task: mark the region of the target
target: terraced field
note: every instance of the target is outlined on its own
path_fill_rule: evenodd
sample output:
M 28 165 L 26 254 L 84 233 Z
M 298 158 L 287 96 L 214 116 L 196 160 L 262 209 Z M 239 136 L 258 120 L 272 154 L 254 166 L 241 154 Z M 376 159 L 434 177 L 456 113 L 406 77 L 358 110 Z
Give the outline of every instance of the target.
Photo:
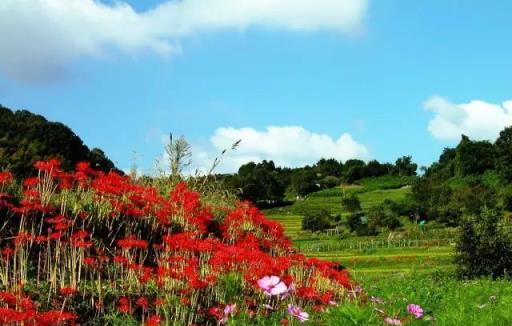
M 276 208 L 265 211 L 268 216 L 279 219 L 280 216 L 295 215 L 302 215 L 324 209 L 329 211 L 332 214 L 344 214 L 341 204 L 341 199 L 344 193 L 356 193 L 364 210 L 381 203 L 387 199 L 395 201 L 399 201 L 404 199 L 411 190 L 407 187 L 395 189 L 380 189 L 368 191 L 363 187 L 359 186 L 350 185 L 331 189 L 324 190 L 311 194 L 305 199 L 298 200 L 291 205 L 286 207 Z
M 339 262 L 356 274 L 382 272 L 388 273 L 407 272 L 431 272 L 439 270 L 449 270 L 453 269 L 452 261 L 453 257 L 453 248 L 449 247 L 444 247 L 420 248 L 403 248 L 379 249 L 369 253 L 354 251 L 337 251 L 313 253 L 307 253 L 308 256 Z

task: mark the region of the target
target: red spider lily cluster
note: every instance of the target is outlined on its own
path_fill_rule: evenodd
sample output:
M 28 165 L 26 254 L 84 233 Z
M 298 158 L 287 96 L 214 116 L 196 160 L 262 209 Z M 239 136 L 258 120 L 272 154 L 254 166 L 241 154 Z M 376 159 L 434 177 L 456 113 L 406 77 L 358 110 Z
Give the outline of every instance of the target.
M 263 214 L 249 203 L 241 202 L 232 207 L 204 204 L 199 193 L 191 190 L 186 183 L 177 183 L 168 194 L 154 187 L 140 184 L 121 174 L 96 172 L 86 163 L 79 163 L 73 172 L 63 172 L 57 159 L 34 163 L 39 175 L 24 180 L 20 196 L 4 193 L 12 179 L 10 173 L 0 173 L 0 224 L 0 287 L 5 290 L 0 298 L 0 321 L 4 324 L 47 325 L 69 324 L 85 321 L 91 315 L 99 316 L 114 311 L 134 316 L 146 325 L 174 324 L 221 324 L 238 312 L 253 316 L 260 313 L 269 314 L 279 305 L 293 304 L 293 312 L 301 318 L 306 315 L 295 307 L 314 307 L 315 312 L 342 300 L 355 291 L 347 272 L 338 264 L 305 257 L 293 249 L 280 224 L 266 219 Z M 286 289 L 286 296 L 275 298 L 265 294 L 259 285 L 265 277 L 279 278 L 279 286 Z M 74 301 L 89 302 L 89 311 L 75 311 Z M 236 295 L 227 290 L 226 282 L 235 282 L 240 290 Z M 31 295 L 26 288 L 44 289 L 44 295 Z M 40 312 L 37 308 L 44 307 L 48 312 Z

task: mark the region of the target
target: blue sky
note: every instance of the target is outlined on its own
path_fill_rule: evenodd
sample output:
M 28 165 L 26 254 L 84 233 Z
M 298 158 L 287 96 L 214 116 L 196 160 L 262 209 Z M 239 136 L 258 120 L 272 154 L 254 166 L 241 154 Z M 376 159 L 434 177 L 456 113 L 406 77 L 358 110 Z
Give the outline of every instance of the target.
M 274 159 L 280 164 L 297 165 L 314 162 L 322 156 L 374 158 L 389 162 L 402 155 L 410 155 L 421 164 L 429 164 L 438 157 L 442 148 L 455 144 L 461 132 L 477 139 L 494 139 L 499 131 L 512 123 L 512 74 L 511 1 L 382 1 L 340 0 L 355 14 L 331 13 L 339 8 L 331 1 L 298 0 L 306 8 L 290 18 L 286 9 L 276 10 L 284 2 L 265 0 L 266 8 L 257 19 L 248 15 L 247 21 L 229 20 L 229 15 L 244 15 L 244 8 L 215 5 L 221 1 L 184 0 L 221 18 L 214 23 L 182 18 L 181 24 L 191 30 L 183 34 L 177 27 L 153 24 L 155 17 L 139 23 L 148 27 L 142 32 L 117 16 L 108 16 L 108 23 L 101 20 L 103 12 L 142 18 L 149 10 L 158 11 L 160 20 L 173 19 L 173 10 L 158 9 L 165 1 L 125 1 L 125 6 L 82 0 L 57 0 L 65 7 L 71 2 L 88 6 L 82 13 L 69 9 L 70 20 L 56 24 L 48 10 L 45 16 L 33 8 L 24 15 L 28 2 L 7 0 L 7 5 L 0 5 L 0 36 L 10 36 L 0 49 L 0 104 L 15 109 L 27 109 L 68 125 L 91 147 L 100 147 L 122 168 L 128 168 L 136 151 L 142 171 L 148 171 L 162 154 L 163 140 L 169 131 L 186 136 L 195 149 L 194 166 L 203 167 L 229 142 L 241 137 L 242 145 L 238 152 L 230 154 L 221 170 L 232 171 L 245 160 Z M 21 16 L 6 24 L 4 17 Z M 315 4 L 318 16 L 308 16 Z M 40 8 L 45 9 L 45 1 L 37 0 Z M 47 32 L 41 30 L 42 26 L 54 26 Z M 86 24 L 95 20 L 97 29 Z

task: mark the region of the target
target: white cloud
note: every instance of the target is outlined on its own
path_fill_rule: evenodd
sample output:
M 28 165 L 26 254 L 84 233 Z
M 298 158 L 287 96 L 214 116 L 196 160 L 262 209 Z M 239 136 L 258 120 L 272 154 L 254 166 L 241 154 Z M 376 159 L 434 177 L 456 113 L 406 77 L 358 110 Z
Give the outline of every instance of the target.
M 464 104 L 455 104 L 442 97 L 434 96 L 427 100 L 424 105 L 427 110 L 435 114 L 434 118 L 429 122 L 428 129 L 431 134 L 436 138 L 442 140 L 458 140 L 463 133 L 473 139 L 482 140 L 495 140 L 501 130 L 508 126 L 512 125 L 512 101 L 507 101 L 501 104 L 494 104 L 478 100 L 474 100 Z
M 162 2 L 158 7 L 142 12 L 137 12 L 125 2 L 118 2 L 114 5 L 107 5 L 96 0 L 0 0 L 0 70 L 12 78 L 24 81 L 45 80 L 66 72 L 67 66 L 76 59 L 86 56 L 102 57 L 110 55 L 113 50 L 128 53 L 134 53 L 147 51 L 166 56 L 180 51 L 180 40 L 188 35 L 195 33 L 222 30 L 241 30 L 254 26 L 269 28 L 279 28 L 292 31 L 310 31 L 327 30 L 345 33 L 350 33 L 359 27 L 367 9 L 368 0 L 175 0 Z
M 198 147 L 194 148 L 194 160 L 193 169 L 204 171 L 209 168 L 215 156 L 223 150 L 231 148 L 232 144 L 241 139 L 241 143 L 236 151 L 229 151 L 216 172 L 235 172 L 242 164 L 252 161 L 259 162 L 265 159 L 274 161 L 278 166 L 295 167 L 315 163 L 321 158 L 335 158 L 343 161 L 353 158 L 368 159 L 370 155 L 366 147 L 354 140 L 350 134 L 345 133 L 336 139 L 324 134 L 313 133 L 299 126 L 272 126 L 262 130 L 256 130 L 252 128 L 218 128 L 210 139 L 213 150 L 207 151 Z

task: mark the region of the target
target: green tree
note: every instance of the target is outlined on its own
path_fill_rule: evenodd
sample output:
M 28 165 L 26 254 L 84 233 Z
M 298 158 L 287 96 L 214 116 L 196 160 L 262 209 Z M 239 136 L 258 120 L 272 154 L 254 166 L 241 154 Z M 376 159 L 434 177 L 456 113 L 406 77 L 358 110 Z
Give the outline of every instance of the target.
M 416 175 L 416 173 L 418 166 L 417 164 L 412 162 L 412 157 L 410 156 L 404 156 L 398 159 L 397 159 L 395 163 L 395 167 L 396 171 L 399 176 L 411 176 Z
M 471 141 L 467 136 L 463 135 L 461 140 L 456 149 L 456 163 L 455 167 L 457 175 L 461 176 L 476 175 L 481 175 L 487 170 L 495 168 L 495 150 L 493 144 L 487 141 Z
M 345 162 L 343 172 L 343 176 L 346 182 L 351 183 L 355 181 L 365 177 L 365 172 L 366 164 L 364 161 L 357 159 L 350 159 Z
M 501 131 L 499 136 L 495 143 L 496 157 L 496 167 L 501 176 L 508 182 L 512 182 L 512 127 L 509 127 Z
M 331 158 L 332 159 L 323 159 L 319 160 L 315 166 L 315 169 L 318 174 L 322 177 L 332 176 L 336 177 L 340 177 L 342 173 L 343 168 L 343 164 L 335 159 Z
M 368 214 L 368 223 L 371 229 L 388 228 L 386 229 L 394 230 L 401 226 L 401 223 L 398 217 L 398 207 L 393 201 L 387 200 L 381 204 L 373 207 L 369 209 Z
M 313 232 L 319 231 L 323 231 L 332 227 L 331 219 L 332 220 L 330 213 L 326 210 L 321 210 L 311 214 L 307 214 L 303 217 L 302 222 L 302 230 L 309 230 Z
M 317 176 L 315 172 L 312 168 L 305 168 L 301 169 L 294 173 L 291 179 L 291 184 L 292 188 L 297 194 L 301 196 L 305 196 L 308 194 L 319 190 L 319 184 L 317 180 Z
M 354 213 L 362 210 L 361 205 L 359 198 L 355 194 L 351 194 L 347 195 L 347 194 L 342 197 L 342 201 L 341 203 L 343 208 L 349 212 Z
M 56 158 L 60 159 L 62 168 L 66 170 L 72 170 L 78 161 L 90 161 L 93 167 L 99 170 L 108 171 L 116 168 L 100 149 L 90 150 L 74 132 L 62 123 L 48 121 L 43 117 L 24 110 L 14 112 L 0 105 L 0 169 L 8 169 L 16 175 L 22 177 L 35 173 L 32 166 L 35 161 Z
M 264 161 L 257 164 L 253 162 L 245 164 L 240 167 L 237 175 L 233 177 L 230 181 L 232 187 L 238 189 L 240 198 L 245 200 L 249 200 L 261 206 L 283 201 L 285 186 L 279 181 L 279 172 L 272 161 Z
M 503 217 L 502 212 L 496 209 L 489 209 L 485 208 L 479 215 L 473 215 L 466 218 L 462 224 L 461 229 L 461 233 L 457 241 L 455 261 L 457 265 L 457 271 L 459 276 L 465 278 L 470 278 L 482 276 L 490 276 L 494 278 L 505 276 L 510 276 L 512 272 L 512 240 L 510 236 L 499 224 Z

